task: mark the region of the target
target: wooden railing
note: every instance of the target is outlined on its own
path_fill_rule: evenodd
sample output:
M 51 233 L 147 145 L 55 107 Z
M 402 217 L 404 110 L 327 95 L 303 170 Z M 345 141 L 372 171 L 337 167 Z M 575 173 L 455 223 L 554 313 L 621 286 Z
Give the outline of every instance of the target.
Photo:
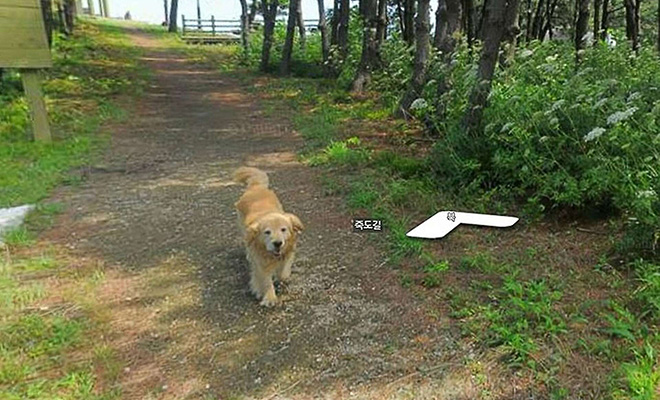
M 187 41 L 204 42 L 212 42 L 235 41 L 240 40 L 241 28 L 241 20 L 217 20 L 212 15 L 210 19 L 190 19 L 182 15 L 182 38 Z M 317 30 L 318 20 L 303 20 L 305 30 L 310 32 Z M 262 25 L 262 21 L 254 21 L 253 26 L 257 27 Z M 284 20 L 278 20 L 278 22 L 287 22 Z

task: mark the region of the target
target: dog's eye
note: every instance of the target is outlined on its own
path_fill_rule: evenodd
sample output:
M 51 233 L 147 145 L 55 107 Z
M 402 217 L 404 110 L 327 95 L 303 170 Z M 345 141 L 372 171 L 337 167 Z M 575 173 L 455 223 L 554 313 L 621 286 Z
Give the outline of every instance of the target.
M 281 229 L 282 232 L 286 232 L 287 228 L 285 227 Z
M 264 233 L 267 235 L 270 235 L 271 233 L 271 231 L 270 230 L 266 230 Z

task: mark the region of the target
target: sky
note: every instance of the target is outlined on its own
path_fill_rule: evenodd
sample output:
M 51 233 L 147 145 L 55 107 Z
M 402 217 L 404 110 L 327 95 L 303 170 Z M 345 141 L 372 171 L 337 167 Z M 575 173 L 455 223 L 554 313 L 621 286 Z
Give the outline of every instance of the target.
M 133 20 L 155 23 L 160 23 L 164 21 L 164 5 L 163 0 L 108 0 L 111 17 L 123 17 L 126 11 L 130 11 Z M 240 4 L 239 0 L 199 0 L 202 18 L 210 18 L 212 14 L 216 19 L 239 19 L 241 12 Z M 177 21 L 181 21 L 181 14 L 194 18 L 196 17 L 196 6 L 197 0 L 179 0 L 179 4 L 178 8 L 179 14 Z M 318 11 L 317 0 L 302 0 L 303 15 L 305 19 L 318 19 Z M 95 1 L 95 9 L 98 13 L 99 8 L 98 4 L 99 0 L 83 0 L 83 6 L 86 6 L 86 1 Z M 331 4 L 331 1 L 326 0 L 326 3 Z

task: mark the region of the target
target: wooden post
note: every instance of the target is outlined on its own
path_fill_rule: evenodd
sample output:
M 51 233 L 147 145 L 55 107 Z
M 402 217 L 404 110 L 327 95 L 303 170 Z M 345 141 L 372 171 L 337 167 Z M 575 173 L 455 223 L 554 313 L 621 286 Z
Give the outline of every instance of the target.
M 95 16 L 96 12 L 95 11 L 94 1 L 96 0 L 87 0 L 89 15 L 94 16 Z
M 212 35 L 215 36 L 215 20 L 213 15 L 211 16 L 212 28 Z
M 181 19 L 182 17 L 182 36 L 185 36 L 186 25 L 185 22 L 186 22 L 185 15 L 182 14 Z
M 41 89 L 39 73 L 35 70 L 27 69 L 22 69 L 21 73 L 24 89 L 30 110 L 30 116 L 32 121 L 34 140 L 42 142 L 51 142 L 51 135 L 43 94 Z

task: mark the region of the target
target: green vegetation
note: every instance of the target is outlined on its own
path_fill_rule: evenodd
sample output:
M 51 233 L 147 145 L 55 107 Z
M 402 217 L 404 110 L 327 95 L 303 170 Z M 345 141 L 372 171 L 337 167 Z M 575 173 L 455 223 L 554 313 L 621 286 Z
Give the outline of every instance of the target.
M 59 203 L 39 203 L 35 212 L 29 215 L 26 225 L 8 233 L 4 238 L 6 250 L 0 259 L 0 399 L 121 399 L 121 392 L 116 384 L 121 365 L 116 354 L 101 339 L 107 332 L 104 306 L 95 302 L 97 286 L 103 281 L 103 272 L 97 269 L 76 268 L 73 272 L 65 256 L 50 248 L 44 248 L 35 242 L 36 233 L 51 224 L 55 215 L 63 209 Z M 138 63 L 139 50 L 131 44 L 122 29 L 112 24 L 79 20 L 73 36 L 56 35 L 53 46 L 54 67 L 45 73 L 44 91 L 54 134 L 53 144 L 34 143 L 28 133 L 28 117 L 19 77 L 16 72 L 4 71 L 0 84 L 0 207 L 39 202 L 58 184 L 76 182 L 72 169 L 90 162 L 107 139 L 98 131 L 104 121 L 120 119 L 124 113 L 113 103 L 116 95 L 137 95 L 146 81 L 146 72 Z
M 105 140 L 99 129 L 104 121 L 121 119 L 123 112 L 113 104 L 112 97 L 121 94 L 135 94 L 140 92 L 146 77 L 146 70 L 138 65 L 137 48 L 130 43 L 121 29 L 110 24 L 96 23 L 92 24 L 81 19 L 73 36 L 55 35 L 52 50 L 54 66 L 45 72 L 44 92 L 54 137 L 53 144 L 34 143 L 31 139 L 27 106 L 23 95 L 20 77 L 14 70 L 5 71 L 0 82 L 0 168 L 3 172 L 0 176 L 0 207 L 14 206 L 26 203 L 35 203 L 47 196 L 52 188 L 61 183 L 74 183 L 75 179 L 69 173 L 72 169 L 88 162 Z
M 570 42 L 536 42 L 517 50 L 512 66 L 496 72 L 489 104 L 483 116 L 484 135 L 466 140 L 460 125 L 472 86 L 477 59 L 463 46 L 458 47 L 450 70 L 435 60 L 422 104 L 414 109 L 414 120 L 404 122 L 390 117 L 410 77 L 412 53 L 397 37 L 384 42 L 381 53 L 386 67 L 374 73 L 370 94 L 356 97 L 346 92 L 360 54 L 355 45 L 346 59 L 336 80 L 324 78 L 315 35 L 308 36 L 306 50 L 294 47 L 292 77 L 260 78 L 244 69 L 257 67 L 261 39 L 256 35 L 245 58 L 226 61 L 222 68 L 238 70 L 246 83 L 258 80 L 260 85 L 246 85 L 263 98 L 265 108 L 274 114 L 293 109 L 292 122 L 305 139 L 302 157 L 309 165 L 320 169 L 327 195 L 342 195 L 354 214 L 384 219 L 385 234 L 373 236 L 390 250 L 389 265 L 400 270 L 400 284 L 416 292 L 432 292 L 443 302 L 465 339 L 478 345 L 485 354 L 496 354 L 504 366 L 530 377 L 551 398 L 570 398 L 584 394 L 570 382 L 588 380 L 608 393 L 607 398 L 653 399 L 657 394 L 660 370 L 657 335 L 660 283 L 655 247 L 660 233 L 657 168 L 660 157 L 657 134 L 660 115 L 657 111 L 660 65 L 652 49 L 643 49 L 634 58 L 626 47 L 610 49 L 603 45 L 584 50 L 577 74 Z M 511 232 L 481 232 L 477 241 L 468 228 L 459 228 L 440 250 L 438 244 L 408 239 L 405 232 L 439 209 L 468 209 L 477 212 L 518 214 L 524 218 L 520 228 L 531 242 L 511 238 Z M 549 221 L 569 216 L 591 226 L 605 226 L 611 234 L 582 234 L 588 239 L 571 250 L 579 253 L 592 247 L 603 254 L 598 265 L 564 252 L 579 231 L 571 223 L 564 242 L 553 233 L 526 223 Z M 452 88 L 438 100 L 434 83 L 443 77 L 452 81 Z M 589 375 L 571 376 L 585 362 L 591 366 Z M 278 63 L 279 49 L 274 48 L 272 63 Z M 352 43 L 359 44 L 359 35 L 351 34 Z M 437 120 L 438 108 L 442 108 L 444 117 Z M 198 52 L 198 61 L 209 62 Z

